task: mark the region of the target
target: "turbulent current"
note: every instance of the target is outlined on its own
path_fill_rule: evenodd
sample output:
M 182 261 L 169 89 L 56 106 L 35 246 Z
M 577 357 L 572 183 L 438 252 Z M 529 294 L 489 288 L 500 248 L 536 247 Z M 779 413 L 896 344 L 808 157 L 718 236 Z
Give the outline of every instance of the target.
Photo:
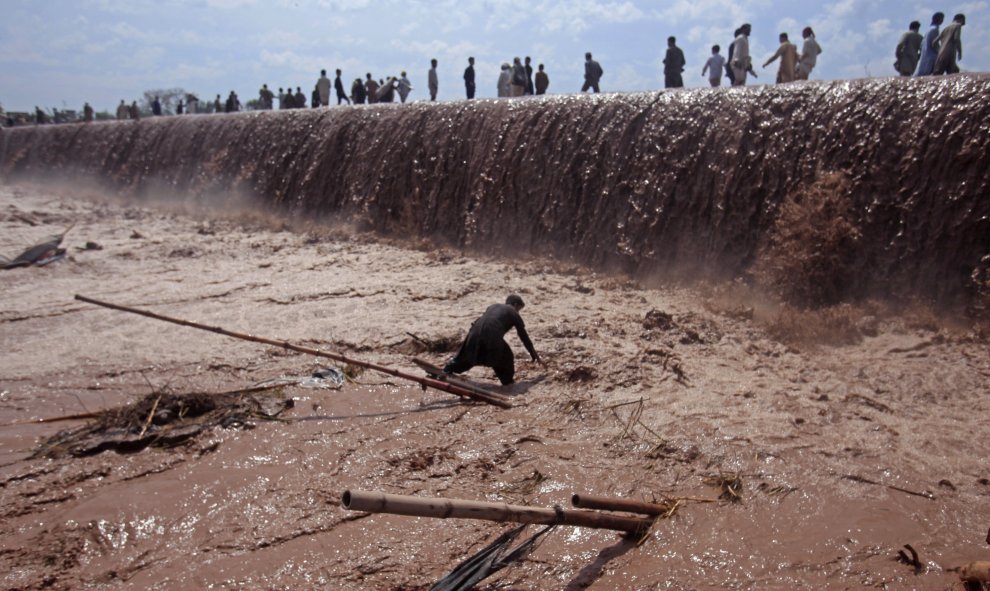
M 882 294 L 925 298 L 945 304 L 965 304 L 982 295 L 990 261 L 990 76 L 959 75 L 924 79 L 882 79 L 730 89 L 426 103 L 145 119 L 138 121 L 14 128 L 0 131 L 0 168 L 5 179 L 85 178 L 128 195 L 246 195 L 272 209 L 307 217 L 357 220 L 366 228 L 392 235 L 424 237 L 476 251 L 545 254 L 641 276 L 743 277 L 774 252 L 775 238 L 790 230 L 792 243 L 775 242 L 801 263 L 843 243 L 845 263 L 833 267 L 844 295 Z M 794 219 L 780 216 L 786 204 L 809 211 L 805 244 L 793 250 Z M 813 209 L 822 194 L 843 204 L 839 210 Z M 836 216 L 843 217 L 845 239 L 833 239 Z

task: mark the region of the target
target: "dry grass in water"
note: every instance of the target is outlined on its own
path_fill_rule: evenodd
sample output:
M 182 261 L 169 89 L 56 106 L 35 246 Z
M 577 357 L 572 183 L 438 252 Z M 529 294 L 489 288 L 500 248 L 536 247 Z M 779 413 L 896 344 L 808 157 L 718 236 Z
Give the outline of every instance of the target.
M 743 486 L 741 476 L 737 473 L 731 472 L 714 475 L 709 475 L 703 478 L 704 484 L 714 487 L 720 490 L 719 498 L 731 502 L 741 502 L 741 497 Z

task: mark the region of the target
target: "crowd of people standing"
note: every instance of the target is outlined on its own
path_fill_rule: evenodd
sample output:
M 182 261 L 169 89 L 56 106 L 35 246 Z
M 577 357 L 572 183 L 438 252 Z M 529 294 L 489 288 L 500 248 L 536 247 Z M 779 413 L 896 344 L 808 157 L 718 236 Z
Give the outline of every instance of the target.
M 339 105 L 385 103 L 406 102 L 414 88 L 405 70 L 398 75 L 375 79 L 371 73 L 353 80 L 348 89 L 343 81 L 341 69 L 337 69 L 332 83 L 323 69 L 308 98 L 300 86 L 279 88 L 276 93 L 263 83 L 256 101 L 249 101 L 248 108 L 267 110 L 330 106 L 332 91 Z M 959 73 L 958 61 L 962 59 L 961 29 L 966 23 L 965 15 L 957 14 L 943 30 L 944 12 L 935 12 L 929 30 L 922 36 L 920 21 L 912 21 L 896 46 L 894 68 L 902 76 L 921 76 Z M 749 76 L 756 77 L 750 52 L 749 40 L 753 26 L 747 23 L 736 29 L 724 58 L 719 45 L 714 45 L 701 73 L 714 88 L 720 86 L 723 76 L 734 86 L 744 86 Z M 779 33 L 777 50 L 763 63 L 763 69 L 778 61 L 777 84 L 809 79 L 822 50 L 810 25 L 802 30 L 803 41 L 800 51 L 785 32 Z M 546 94 L 551 80 L 541 62 L 534 71 L 531 56 L 502 63 L 496 86 L 496 96 L 508 98 Z M 219 94 L 201 110 L 197 96 L 188 94 L 175 105 L 176 114 L 205 112 L 228 113 L 240 111 L 243 106 L 233 89 L 224 101 Z M 674 36 L 669 36 L 663 62 L 664 88 L 684 87 L 683 75 L 688 63 Z M 600 83 L 605 70 L 589 51 L 585 56 L 582 92 L 601 92 Z M 463 74 L 465 95 L 468 100 L 476 98 L 475 57 L 471 56 Z M 436 101 L 439 93 L 438 59 L 433 58 L 427 71 L 427 86 L 430 101 Z M 122 99 L 116 110 L 116 119 L 140 119 L 141 111 L 136 100 L 128 104 Z M 149 106 L 152 115 L 163 115 L 162 106 L 157 95 Z M 86 103 L 83 112 L 83 121 L 93 121 L 93 109 Z M 38 107 L 35 122 L 46 122 L 50 118 Z M 57 110 L 51 118 L 59 122 Z
M 744 86 L 749 76 L 758 77 L 754 70 L 749 45 L 749 38 L 752 33 L 752 25 L 747 23 L 735 30 L 733 40 L 729 46 L 726 58 L 721 55 L 721 47 L 717 45 L 712 46 L 712 53 L 702 69 L 701 76 L 707 77 L 712 88 L 720 86 L 723 75 L 727 78 L 732 86 Z M 780 60 L 776 81 L 778 84 L 802 80 L 808 80 L 817 63 L 817 59 L 822 50 L 816 39 L 812 28 L 808 26 L 802 30 L 803 43 L 801 51 L 789 39 L 787 32 L 779 34 L 779 48 L 763 63 L 763 69 L 775 61 Z M 682 87 L 683 83 L 680 75 L 685 66 L 683 53 L 676 46 L 676 38 L 669 37 L 667 55 L 664 60 L 665 68 L 665 85 L 669 88 Z

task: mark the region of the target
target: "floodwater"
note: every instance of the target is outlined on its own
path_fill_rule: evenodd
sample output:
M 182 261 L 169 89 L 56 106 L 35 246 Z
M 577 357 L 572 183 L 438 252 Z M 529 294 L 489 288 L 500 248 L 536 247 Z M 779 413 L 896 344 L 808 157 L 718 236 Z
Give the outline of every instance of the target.
M 977 74 L 916 79 L 894 78 L 630 94 L 548 96 L 516 101 L 488 100 L 245 113 L 233 115 L 147 118 L 140 121 L 16 128 L 0 133 L 0 170 L 6 178 L 85 179 L 117 194 L 226 200 L 236 196 L 266 208 L 317 219 L 355 220 L 367 228 L 394 235 L 424 237 L 455 247 L 508 254 L 555 255 L 605 271 L 621 270 L 639 277 L 736 278 L 765 258 L 784 204 L 836 176 L 840 210 L 809 212 L 806 224 L 824 235 L 805 239 L 804 249 L 823 241 L 827 247 L 808 256 L 834 256 L 842 277 L 835 299 L 875 294 L 887 297 L 911 294 L 952 307 L 965 307 L 978 295 L 972 274 L 985 274 L 990 283 L 990 148 L 990 76 Z M 847 239 L 834 244 L 827 222 L 848 217 Z M 856 256 L 842 255 L 849 241 Z
M 285 589 L 424 590 L 509 526 L 486 522 L 354 513 L 340 507 L 342 492 L 353 490 L 567 508 L 573 493 L 678 503 L 640 543 L 610 531 L 559 526 L 527 559 L 500 572 L 480 589 L 577 590 L 882 588 L 943 590 L 959 584 L 954 568 L 986 557 L 990 513 L 990 358 L 985 321 L 990 304 L 990 75 L 960 75 L 927 80 L 888 79 L 715 90 L 357 107 L 22 128 L 0 131 L 0 253 L 10 256 L 65 230 L 66 260 L 2 271 L 0 288 L 0 589 Z M 479 313 L 511 292 L 523 296 L 528 330 L 548 367 L 530 364 L 514 334 L 519 383 L 504 389 L 482 368 L 467 375 L 513 398 L 513 409 L 479 405 L 384 374 L 358 372 L 338 390 L 287 385 L 264 393 L 294 403 L 274 420 L 259 415 L 205 429 L 174 445 L 76 455 L 35 453 L 96 420 L 36 421 L 113 410 L 156 396 L 140 434 L 158 433 L 157 400 L 185 394 L 226 393 L 333 365 L 320 358 L 82 303 L 75 294 L 417 372 L 412 356 L 444 362 Z M 906 544 L 918 551 L 917 567 L 896 560 Z
M 646 283 L 547 258 L 483 256 L 412 240 L 375 238 L 348 225 L 294 226 L 257 212 L 191 210 L 154 202 L 123 202 L 78 190 L 0 186 L 0 248 L 5 255 L 75 224 L 65 238 L 66 261 L 2 272 L 0 318 L 0 587 L 7 589 L 300 589 L 423 590 L 507 527 L 495 523 L 352 513 L 338 504 L 344 489 L 566 507 L 573 493 L 651 500 L 686 499 L 640 545 L 610 531 L 560 527 L 525 561 L 502 570 L 480 589 L 619 589 L 950 588 L 959 577 L 948 569 L 989 556 L 985 540 L 990 521 L 990 462 L 987 458 L 990 362 L 986 342 L 974 328 L 942 325 L 931 313 L 900 314 L 856 305 L 846 311 L 861 329 L 840 345 L 789 340 L 760 306 L 734 284 L 692 288 Z M 233 330 L 320 348 L 414 372 L 412 354 L 441 361 L 447 353 L 423 351 L 408 332 L 424 340 L 461 337 L 475 316 L 511 291 L 528 302 L 522 316 L 548 368 L 530 364 L 514 334 L 506 337 L 518 355 L 519 383 L 504 390 L 516 403 L 511 410 L 475 404 L 387 376 L 364 371 L 340 390 L 282 389 L 296 404 L 277 421 L 256 420 L 253 428 L 216 428 L 177 447 L 86 456 L 29 459 L 36 444 L 82 421 L 28 425 L 24 421 L 118 407 L 154 392 L 222 392 L 285 375 L 306 375 L 328 361 L 78 302 L 74 293 Z M 720 490 L 705 483 L 718 476 L 739 476 L 739 501 L 717 500 Z M 921 572 L 895 559 L 905 543 L 919 551 Z M 490 372 L 475 368 L 467 376 L 497 388 Z

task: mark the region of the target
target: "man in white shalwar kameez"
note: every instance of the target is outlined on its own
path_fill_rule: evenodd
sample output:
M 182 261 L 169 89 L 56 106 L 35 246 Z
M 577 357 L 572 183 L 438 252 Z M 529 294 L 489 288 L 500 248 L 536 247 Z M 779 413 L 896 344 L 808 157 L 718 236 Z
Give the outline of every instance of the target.
M 733 82 L 733 86 L 741 86 L 745 85 L 747 73 L 752 67 L 752 64 L 749 49 L 748 38 L 751 32 L 751 25 L 747 23 L 740 27 L 740 33 L 736 38 L 734 42 L 733 58 L 731 64 L 735 78 Z

